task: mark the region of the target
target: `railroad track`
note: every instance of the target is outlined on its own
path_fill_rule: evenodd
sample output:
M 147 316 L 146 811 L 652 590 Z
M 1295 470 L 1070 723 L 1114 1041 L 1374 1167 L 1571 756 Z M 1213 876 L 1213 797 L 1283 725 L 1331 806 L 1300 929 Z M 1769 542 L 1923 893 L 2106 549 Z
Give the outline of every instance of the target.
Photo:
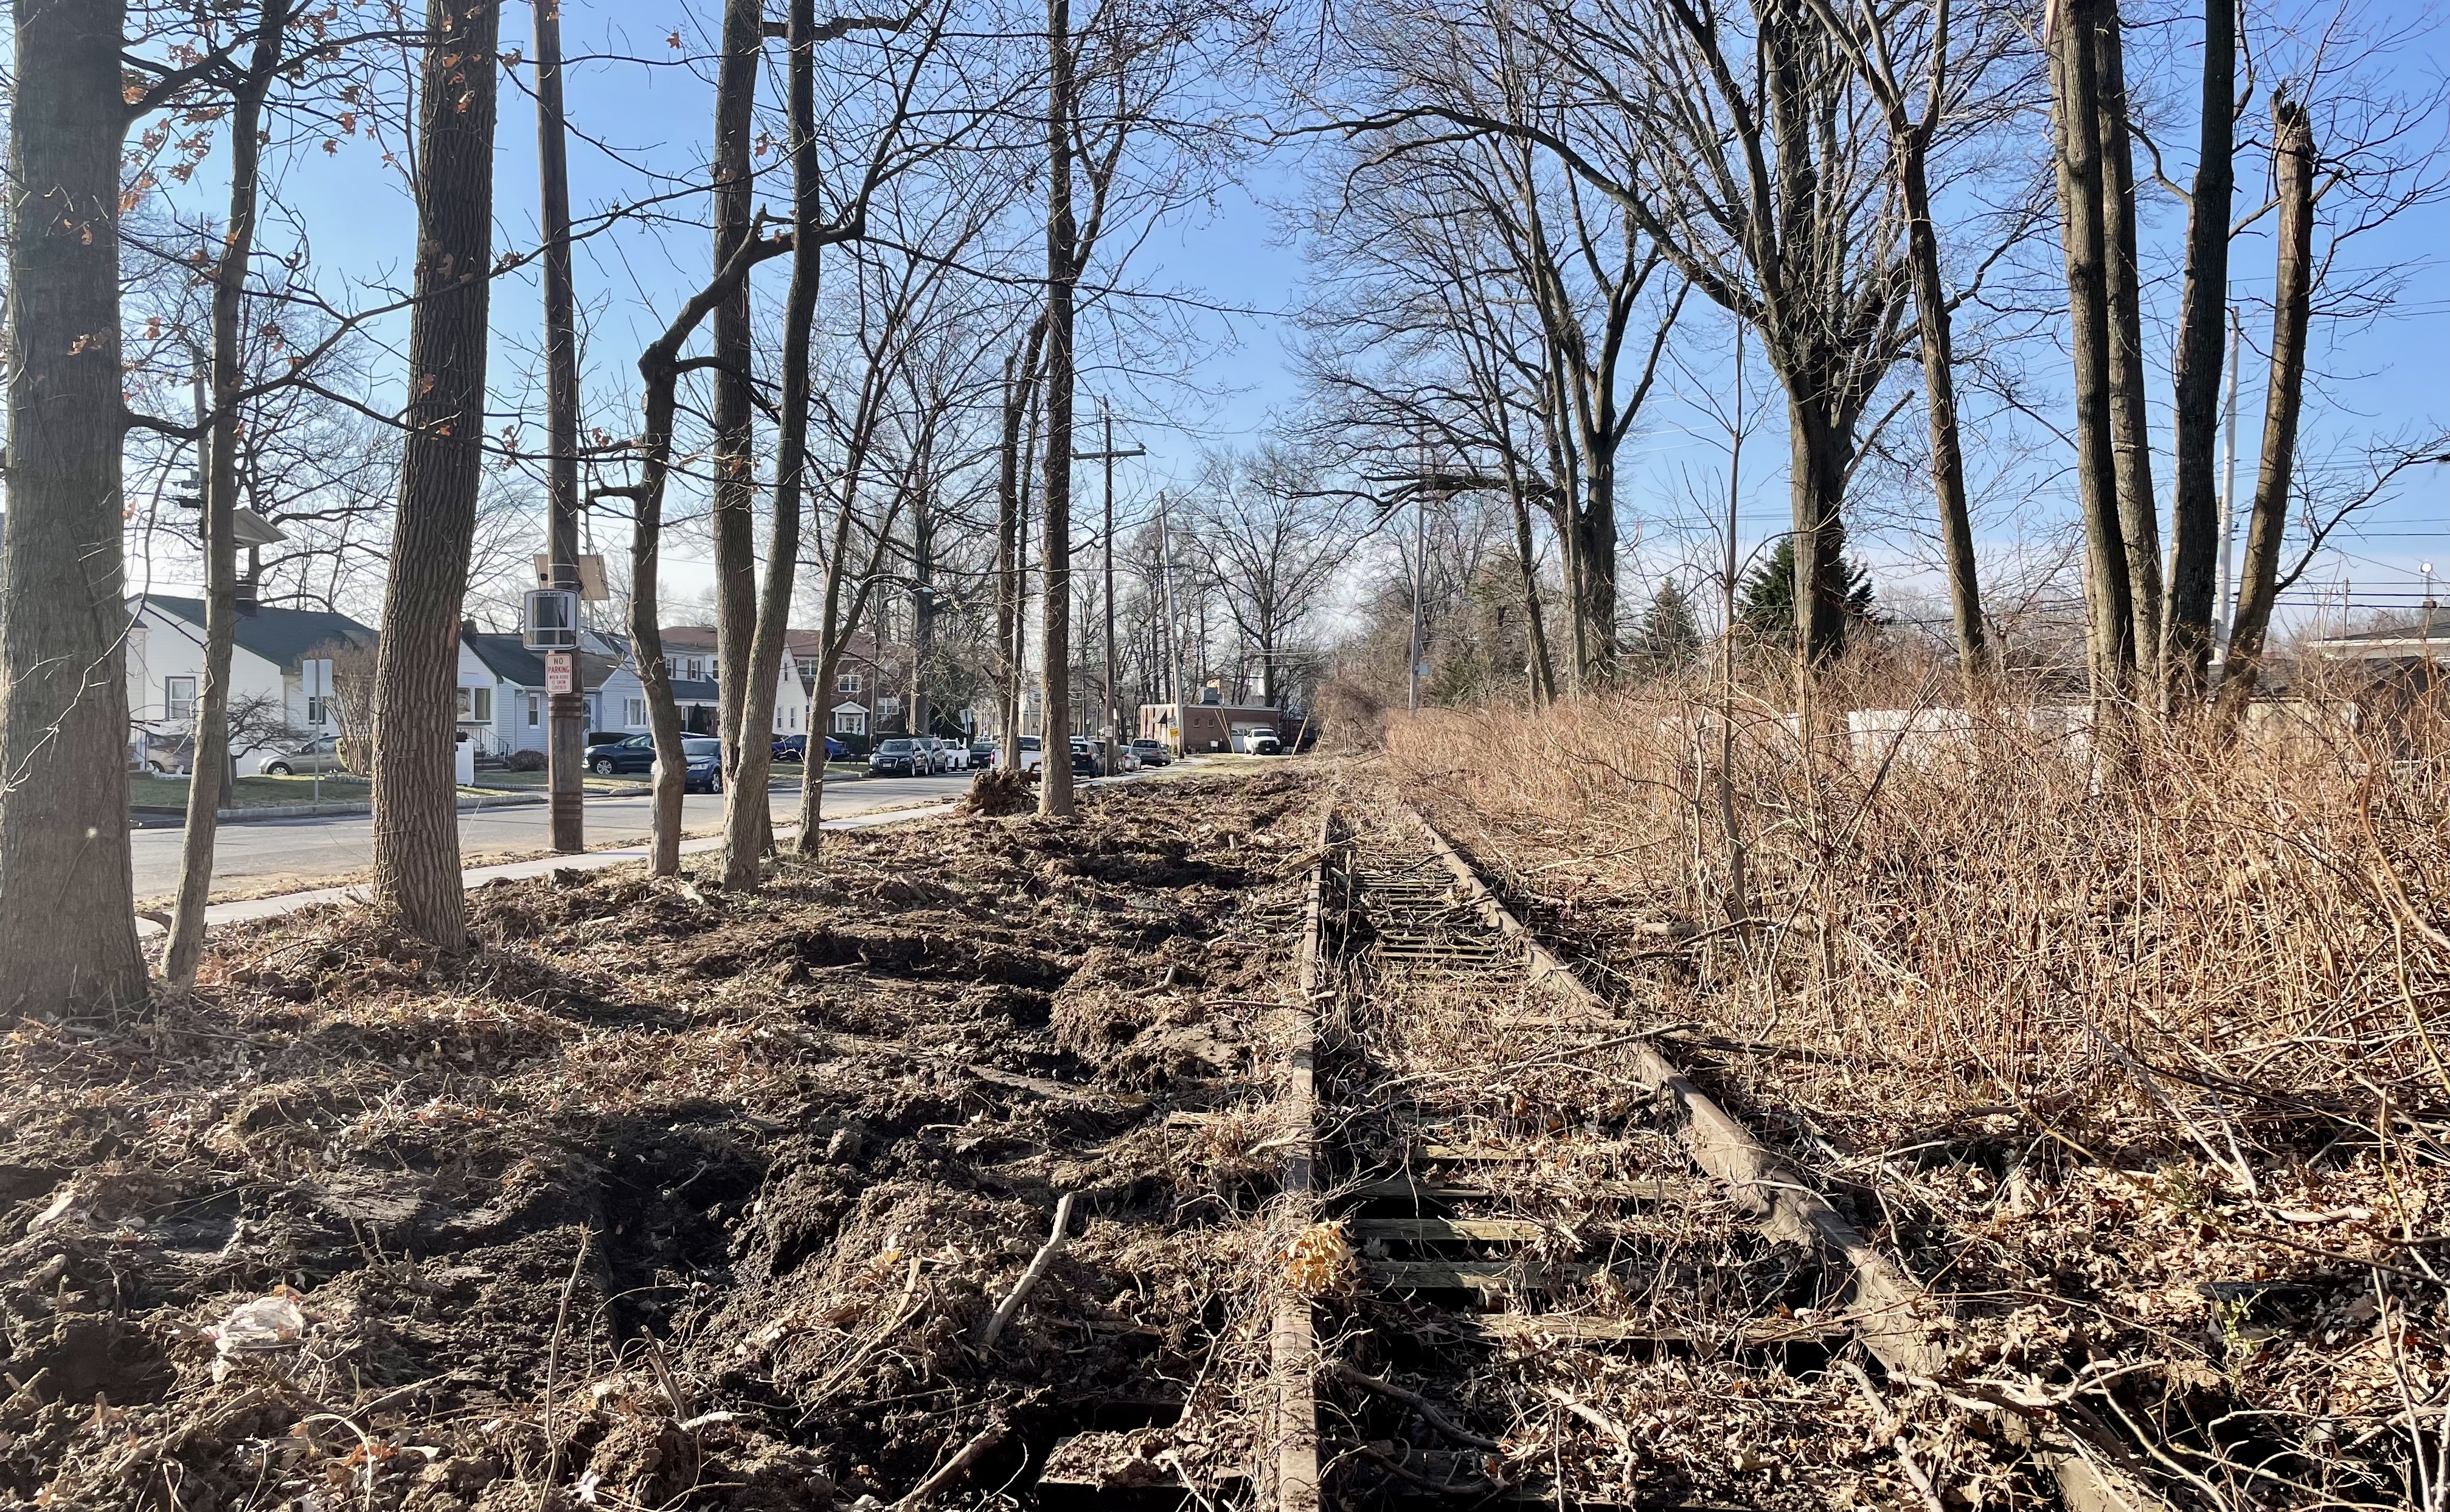
M 1944 1374 L 1936 1305 L 1804 1179 L 1692 1082 L 1660 1050 L 1654 1028 L 1600 998 L 1527 931 L 1445 841 L 1410 808 L 1330 804 L 1322 815 L 1300 968 L 1299 1004 L 1285 1023 L 1280 1114 L 1293 1131 L 1283 1173 L 1282 1252 L 1256 1471 L 1257 1504 L 1283 1512 L 1395 1502 L 1537 1502 L 1555 1506 L 1678 1504 L 1624 1422 L 1591 1405 L 1571 1383 L 1660 1362 L 1707 1363 L 1755 1381 L 1853 1378 L 1873 1398 L 1872 1374 L 1923 1381 Z M 2071 1508 L 2157 1505 L 2079 1452 L 2037 1439 L 2032 1452 Z

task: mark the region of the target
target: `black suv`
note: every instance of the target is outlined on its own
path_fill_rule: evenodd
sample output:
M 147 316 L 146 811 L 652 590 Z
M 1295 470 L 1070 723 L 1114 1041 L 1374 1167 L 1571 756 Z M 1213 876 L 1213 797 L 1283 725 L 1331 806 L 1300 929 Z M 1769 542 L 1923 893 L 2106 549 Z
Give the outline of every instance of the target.
M 928 775 L 933 769 L 932 758 L 923 745 L 909 739 L 894 739 L 880 743 L 871 753 L 868 764 L 871 774 Z

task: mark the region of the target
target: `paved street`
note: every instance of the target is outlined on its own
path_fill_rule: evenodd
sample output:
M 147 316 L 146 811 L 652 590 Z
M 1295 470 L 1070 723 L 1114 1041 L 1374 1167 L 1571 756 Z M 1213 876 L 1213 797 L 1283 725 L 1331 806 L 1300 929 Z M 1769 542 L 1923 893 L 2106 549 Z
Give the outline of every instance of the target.
M 249 887 L 286 878 L 307 882 L 362 871 L 371 865 L 371 820 L 363 815 L 222 824 L 216 841 L 216 887 Z M 549 813 L 541 803 L 460 812 L 461 848 L 466 857 L 543 851 L 550 846 Z M 827 784 L 823 811 L 828 820 L 906 804 L 953 798 L 966 790 L 971 773 L 958 772 L 924 778 L 865 779 Z M 176 891 L 183 830 L 171 827 L 133 832 L 135 896 L 162 898 Z M 651 800 L 642 796 L 591 799 L 585 806 L 589 844 L 645 840 L 651 829 Z M 710 831 L 721 823 L 722 799 L 712 795 L 690 795 L 685 802 L 686 832 Z M 800 796 L 796 788 L 772 798 L 777 821 L 795 821 Z

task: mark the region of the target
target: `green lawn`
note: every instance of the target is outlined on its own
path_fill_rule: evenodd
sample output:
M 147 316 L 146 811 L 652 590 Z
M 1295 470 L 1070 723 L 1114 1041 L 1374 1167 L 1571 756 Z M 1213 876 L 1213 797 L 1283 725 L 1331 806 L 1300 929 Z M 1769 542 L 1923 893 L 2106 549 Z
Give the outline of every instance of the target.
M 316 778 L 306 775 L 293 776 L 242 775 L 223 806 L 237 808 L 310 804 L 317 799 Z M 130 802 L 132 805 L 153 807 L 184 807 L 187 801 L 188 785 L 185 779 L 152 776 L 130 776 Z M 363 802 L 369 797 L 370 785 L 360 778 L 328 773 L 321 778 L 321 796 L 322 802 Z

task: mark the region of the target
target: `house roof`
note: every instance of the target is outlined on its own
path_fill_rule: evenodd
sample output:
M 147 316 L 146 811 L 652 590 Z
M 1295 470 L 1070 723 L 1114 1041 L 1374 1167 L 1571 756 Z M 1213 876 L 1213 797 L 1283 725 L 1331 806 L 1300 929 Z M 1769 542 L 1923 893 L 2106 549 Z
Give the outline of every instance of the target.
M 2429 612 L 2410 621 L 2352 632 L 2322 636 L 2311 643 L 2318 648 L 2362 646 L 2378 643 L 2440 643 L 2450 647 L 2450 615 L 2439 615 Z
M 520 687 L 541 688 L 546 680 L 541 655 L 523 647 L 521 637 L 516 634 L 463 631 L 460 642 L 502 681 Z
M 463 631 L 461 641 L 502 681 L 520 688 L 540 688 L 547 683 L 543 653 L 527 649 L 520 634 Z M 580 689 L 590 691 L 600 688 L 622 663 L 616 658 L 581 650 L 577 655 Z
M 308 654 L 338 644 L 371 647 L 377 642 L 377 631 L 346 615 L 333 612 L 264 607 L 236 617 L 234 634 L 237 645 L 287 671 L 296 670 Z M 147 593 L 138 601 L 193 625 L 200 633 L 205 624 L 206 609 L 204 599 Z
M 671 686 L 675 702 L 682 704 L 717 704 L 719 700 L 719 685 L 714 680 L 674 680 Z
M 667 654 L 703 654 L 719 650 L 715 626 L 664 626 L 659 631 Z M 819 630 L 794 628 L 786 630 L 786 647 L 795 658 L 809 659 L 820 657 L 824 649 L 824 637 Z M 877 649 L 871 636 L 856 633 L 846 640 L 843 653 L 846 660 L 876 661 Z

